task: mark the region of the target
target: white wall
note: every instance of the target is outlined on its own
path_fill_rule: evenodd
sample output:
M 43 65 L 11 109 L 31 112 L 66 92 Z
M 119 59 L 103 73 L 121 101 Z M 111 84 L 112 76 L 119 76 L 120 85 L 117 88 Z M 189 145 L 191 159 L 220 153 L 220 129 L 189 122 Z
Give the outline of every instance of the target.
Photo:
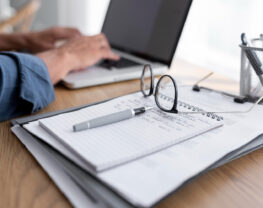
M 58 4 L 58 0 L 42 0 L 40 9 L 37 14 L 34 21 L 33 26 L 33 30 L 39 30 L 58 25 L 58 10 L 59 6 Z M 20 0 L 15 0 L 18 1 L 22 1 Z
M 73 1 L 69 0 L 59 0 L 59 24 L 63 26 L 72 26 L 76 27 L 81 31 L 86 34 L 93 35 L 91 34 L 96 34 L 100 32 L 105 14 L 106 11 L 109 3 L 109 0 L 76 0 Z
M 54 26 L 58 25 L 58 0 L 42 0 L 41 2 L 41 6 L 35 17 L 32 28 L 34 30 L 39 30 Z M 21 8 L 31 0 L 10 0 L 12 8 L 19 9 Z M 66 3 L 67 0 L 65 0 Z
M 240 49 L 238 45 L 241 43 L 240 36 L 242 32 L 246 32 L 251 37 L 258 37 L 260 33 L 263 33 L 263 0 L 196 0 L 193 3 L 187 23 L 185 26 L 181 41 L 179 45 L 177 56 L 189 61 L 209 68 L 215 71 L 219 71 L 225 74 L 237 79 L 239 78 L 240 60 Z
M 10 5 L 10 0 L 0 0 L 0 21 L 8 18 L 11 17 L 14 12 L 14 10 Z

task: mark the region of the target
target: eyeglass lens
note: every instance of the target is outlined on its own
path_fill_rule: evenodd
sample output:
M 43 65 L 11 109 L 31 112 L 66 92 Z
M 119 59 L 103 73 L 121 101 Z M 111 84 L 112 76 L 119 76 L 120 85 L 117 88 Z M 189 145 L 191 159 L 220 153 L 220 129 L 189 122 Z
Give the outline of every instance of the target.
M 146 65 L 143 70 L 142 76 L 141 79 L 141 89 L 145 97 L 146 96 L 150 96 L 152 94 L 153 88 L 152 90 L 153 86 L 153 79 L 152 70 L 150 66 L 148 65 Z
M 175 95 L 176 95 L 174 84 L 172 78 L 169 76 L 164 76 L 162 77 L 161 77 L 157 85 L 155 97 L 157 105 L 162 109 L 166 111 L 170 111 L 173 109 L 176 97 Z

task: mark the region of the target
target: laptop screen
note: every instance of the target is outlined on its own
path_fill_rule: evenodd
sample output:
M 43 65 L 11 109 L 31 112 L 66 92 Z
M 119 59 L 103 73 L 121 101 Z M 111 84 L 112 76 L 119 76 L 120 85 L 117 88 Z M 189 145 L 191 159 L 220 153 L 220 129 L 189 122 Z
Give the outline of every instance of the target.
M 170 66 L 176 48 L 190 7 L 192 0 L 111 0 L 111 2 L 104 23 L 102 31 L 108 39 L 112 47 L 138 56 L 156 62 L 160 62 Z

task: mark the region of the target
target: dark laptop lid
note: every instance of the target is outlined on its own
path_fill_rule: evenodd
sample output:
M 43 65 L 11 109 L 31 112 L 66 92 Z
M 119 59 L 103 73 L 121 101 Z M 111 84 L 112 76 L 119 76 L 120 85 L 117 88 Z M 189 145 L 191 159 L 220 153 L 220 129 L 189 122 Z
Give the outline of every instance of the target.
M 192 0 L 111 0 L 102 30 L 108 39 L 112 47 L 154 62 L 159 62 L 164 64 L 170 66 L 178 43 L 181 35 L 182 30 L 192 2 Z

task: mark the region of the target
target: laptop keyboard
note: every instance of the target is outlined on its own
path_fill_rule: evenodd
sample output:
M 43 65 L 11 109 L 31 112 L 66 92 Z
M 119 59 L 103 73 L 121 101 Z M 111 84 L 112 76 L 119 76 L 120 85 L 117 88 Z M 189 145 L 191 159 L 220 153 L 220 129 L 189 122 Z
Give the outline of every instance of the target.
M 98 65 L 104 68 L 110 69 L 115 68 L 119 69 L 126 68 L 134 66 L 141 65 L 141 64 L 131 60 L 121 57 L 118 61 L 110 60 L 104 59 L 106 60 L 104 60 L 100 63 Z

